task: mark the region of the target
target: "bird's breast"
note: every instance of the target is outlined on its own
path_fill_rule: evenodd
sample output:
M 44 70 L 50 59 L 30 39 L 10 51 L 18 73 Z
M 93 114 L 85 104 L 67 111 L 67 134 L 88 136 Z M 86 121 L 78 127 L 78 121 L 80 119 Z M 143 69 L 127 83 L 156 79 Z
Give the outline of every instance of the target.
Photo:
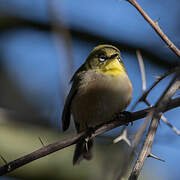
M 111 120 L 115 114 L 119 112 L 124 110 L 128 105 L 131 99 L 132 93 L 132 86 L 130 81 L 126 73 L 122 73 L 121 75 L 117 76 L 105 75 L 102 73 L 92 71 L 88 71 L 90 72 L 85 73 L 82 79 L 77 93 L 73 100 L 72 105 L 72 112 L 74 119 L 80 126 L 80 131 L 84 131 L 86 127 L 94 127 L 103 123 L 105 123 Z

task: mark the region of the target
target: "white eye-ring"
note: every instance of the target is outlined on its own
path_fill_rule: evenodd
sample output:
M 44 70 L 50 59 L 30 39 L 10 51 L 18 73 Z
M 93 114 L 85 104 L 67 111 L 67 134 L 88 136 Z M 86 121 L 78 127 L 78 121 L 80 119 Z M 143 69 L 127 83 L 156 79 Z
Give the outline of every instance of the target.
M 105 56 L 100 56 L 99 59 L 99 61 L 104 62 L 106 60 Z
M 121 62 L 121 58 L 119 57 L 117 58 L 119 62 Z

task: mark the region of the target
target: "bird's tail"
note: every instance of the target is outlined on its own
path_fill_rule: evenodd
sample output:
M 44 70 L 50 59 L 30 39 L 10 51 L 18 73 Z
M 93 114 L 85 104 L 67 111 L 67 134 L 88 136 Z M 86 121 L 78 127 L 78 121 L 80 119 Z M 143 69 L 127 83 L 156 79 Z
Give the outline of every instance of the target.
M 92 159 L 92 151 L 93 143 L 93 139 L 89 139 L 87 142 L 84 140 L 81 141 L 76 144 L 74 155 L 73 160 L 73 165 L 79 164 L 81 160 L 85 159 L 88 160 Z

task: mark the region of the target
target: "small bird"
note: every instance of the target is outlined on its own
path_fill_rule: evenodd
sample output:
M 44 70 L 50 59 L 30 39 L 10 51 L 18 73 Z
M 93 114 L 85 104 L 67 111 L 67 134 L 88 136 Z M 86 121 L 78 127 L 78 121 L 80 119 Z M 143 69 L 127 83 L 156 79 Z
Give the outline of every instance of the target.
M 132 94 L 132 85 L 130 80 L 127 75 L 126 70 L 121 58 L 119 49 L 111 45 L 99 45 L 92 50 L 86 60 L 84 64 L 76 71 L 71 80 L 72 86 L 65 103 L 62 116 L 62 123 L 63 131 L 67 130 L 70 123 L 71 113 L 73 116 L 77 133 L 80 133 L 101 124 L 106 123 L 112 119 L 114 115 L 124 110 L 129 104 L 131 100 Z M 83 159 L 91 160 L 92 154 L 93 139 L 90 137 L 88 141 L 84 140 L 77 143 L 76 146 L 73 159 L 73 165 L 78 164 Z

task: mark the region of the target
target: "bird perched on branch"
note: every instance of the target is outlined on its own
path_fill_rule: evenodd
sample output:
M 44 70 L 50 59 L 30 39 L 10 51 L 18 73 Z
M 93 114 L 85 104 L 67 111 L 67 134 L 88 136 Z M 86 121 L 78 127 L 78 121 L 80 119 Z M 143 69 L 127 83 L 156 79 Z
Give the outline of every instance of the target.
M 115 47 L 111 45 L 99 45 L 93 49 L 87 58 L 85 62 L 75 73 L 71 80 L 72 86 L 65 103 L 62 117 L 62 121 L 63 131 L 67 130 L 69 126 L 72 113 L 74 120 L 76 129 L 78 133 L 85 131 L 89 128 L 92 128 L 96 126 L 107 122 L 111 120 L 115 114 L 122 111 L 127 107 L 131 100 L 132 94 L 132 85 L 129 79 L 125 68 L 120 55 L 120 51 Z M 83 140 L 77 143 L 74 154 L 73 161 L 74 165 L 80 162 L 84 158 L 88 160 L 92 159 L 92 153 L 93 139 L 89 137 L 89 140 Z

